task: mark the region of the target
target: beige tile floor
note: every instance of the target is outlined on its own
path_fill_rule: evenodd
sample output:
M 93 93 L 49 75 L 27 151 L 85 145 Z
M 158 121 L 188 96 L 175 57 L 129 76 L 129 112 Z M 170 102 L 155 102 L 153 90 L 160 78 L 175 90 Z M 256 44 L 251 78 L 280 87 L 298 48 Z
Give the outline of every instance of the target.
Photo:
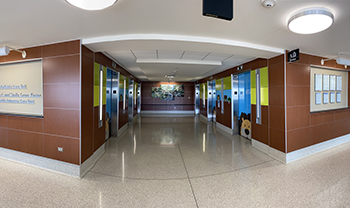
M 249 140 L 236 136 L 231 136 L 219 131 L 211 124 L 206 124 L 193 117 L 142 117 L 119 138 L 112 138 L 107 141 L 106 152 L 89 173 L 82 180 L 5 160 L 0 159 L 0 207 L 160 207 L 164 208 L 171 207 L 296 207 L 350 207 L 350 144 L 343 145 L 286 165 L 279 162 L 252 147 Z

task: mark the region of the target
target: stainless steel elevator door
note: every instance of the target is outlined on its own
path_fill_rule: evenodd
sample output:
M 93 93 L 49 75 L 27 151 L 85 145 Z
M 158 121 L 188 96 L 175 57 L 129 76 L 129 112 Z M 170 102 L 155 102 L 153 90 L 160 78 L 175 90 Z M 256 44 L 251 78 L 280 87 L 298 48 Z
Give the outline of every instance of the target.
M 232 120 L 233 134 L 239 134 L 239 121 L 238 123 L 239 115 L 239 110 L 238 93 L 239 89 L 238 82 L 238 77 L 237 75 L 233 75 L 231 76 L 232 82 Z
M 197 116 L 200 112 L 200 84 L 196 84 L 195 87 L 195 113 Z
M 111 106 L 111 136 L 116 137 L 117 137 L 118 133 L 119 115 L 118 108 L 119 110 L 119 73 L 113 72 L 111 82 L 112 82 L 112 86 L 111 99 L 112 97 Z

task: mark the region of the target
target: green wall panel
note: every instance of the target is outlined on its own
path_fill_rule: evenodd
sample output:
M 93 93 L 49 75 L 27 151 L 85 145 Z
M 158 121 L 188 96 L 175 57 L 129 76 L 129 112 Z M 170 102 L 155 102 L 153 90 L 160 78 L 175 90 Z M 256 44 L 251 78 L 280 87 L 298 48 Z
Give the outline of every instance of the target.
M 221 91 L 222 90 L 221 87 L 221 79 L 217 79 L 215 82 L 215 87 L 216 91 Z
M 223 78 L 224 86 L 224 90 L 231 90 L 232 89 L 231 82 L 231 76 Z
M 270 105 L 269 104 L 268 84 L 268 68 L 266 67 L 260 69 L 260 83 L 261 105 L 266 106 Z M 252 70 L 251 73 L 251 104 L 257 105 L 256 104 L 256 78 L 255 76 L 256 70 Z
M 96 63 L 94 63 L 94 107 L 99 106 L 99 76 L 100 64 Z

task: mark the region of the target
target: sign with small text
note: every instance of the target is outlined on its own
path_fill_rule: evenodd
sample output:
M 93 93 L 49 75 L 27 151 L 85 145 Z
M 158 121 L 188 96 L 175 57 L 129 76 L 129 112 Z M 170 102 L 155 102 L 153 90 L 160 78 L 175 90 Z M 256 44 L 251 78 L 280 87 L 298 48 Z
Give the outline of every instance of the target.
M 288 63 L 298 61 L 299 59 L 299 49 L 294 49 L 296 50 L 293 50 L 289 52 L 288 53 Z
M 11 114 L 34 116 L 43 116 L 43 89 L 42 66 L 42 60 L 36 61 L 22 62 L 18 63 L 2 64 L 0 66 L 0 113 Z

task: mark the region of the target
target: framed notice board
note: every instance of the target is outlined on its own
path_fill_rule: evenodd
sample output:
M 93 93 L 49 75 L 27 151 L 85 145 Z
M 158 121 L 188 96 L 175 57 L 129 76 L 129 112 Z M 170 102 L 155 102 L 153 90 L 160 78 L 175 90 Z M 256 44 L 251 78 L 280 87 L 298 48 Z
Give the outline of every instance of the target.
M 348 107 L 348 72 L 343 70 L 336 70 L 324 68 L 314 67 L 312 65 L 310 72 L 310 112 L 315 112 L 346 108 Z

